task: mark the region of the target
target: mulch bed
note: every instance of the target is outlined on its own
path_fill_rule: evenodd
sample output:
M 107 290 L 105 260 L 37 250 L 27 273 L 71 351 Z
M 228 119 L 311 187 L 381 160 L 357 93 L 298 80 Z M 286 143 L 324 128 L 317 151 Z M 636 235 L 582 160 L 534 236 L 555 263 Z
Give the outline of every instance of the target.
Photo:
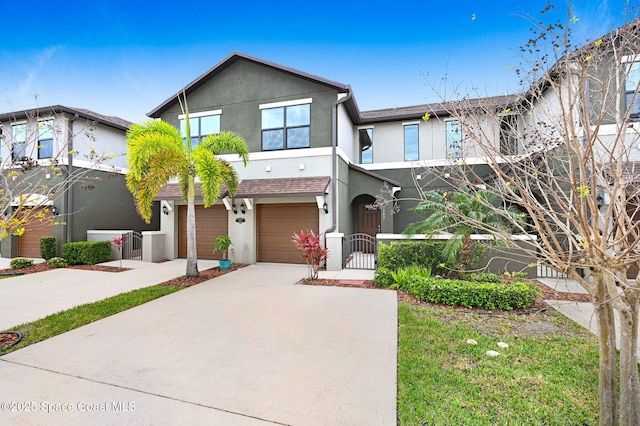
M 46 263 L 40 263 L 34 265 L 30 267 L 18 269 L 0 269 L 0 275 L 21 275 L 42 272 L 57 269 L 52 267 L 47 266 Z M 99 265 L 73 265 L 68 267 L 70 269 L 74 269 L 89 270 L 107 272 L 120 272 L 129 270 L 131 268 L 123 268 L 111 266 Z
M 0 333 L 0 349 L 2 349 L 10 347 L 18 343 L 21 339 L 21 337 L 19 333 L 15 332 L 8 332 L 4 333 Z
M 161 283 L 161 285 L 170 286 L 176 286 L 189 287 L 200 283 L 236 270 L 248 266 L 245 264 L 240 264 L 232 263 L 230 269 L 227 271 L 222 271 L 217 267 L 205 270 L 199 271 L 199 277 L 193 277 L 181 276 L 171 280 Z

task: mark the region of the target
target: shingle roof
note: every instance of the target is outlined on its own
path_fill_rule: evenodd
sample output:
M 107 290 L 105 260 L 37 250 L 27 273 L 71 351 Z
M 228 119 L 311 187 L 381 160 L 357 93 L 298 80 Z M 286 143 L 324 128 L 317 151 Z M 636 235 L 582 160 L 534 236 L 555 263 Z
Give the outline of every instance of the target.
M 30 117 L 41 117 L 47 115 L 63 113 L 76 114 L 80 117 L 121 130 L 127 130 L 131 127 L 132 123 L 119 117 L 103 115 L 87 109 L 70 107 L 61 105 L 55 105 L 53 106 L 41 107 L 25 110 L 11 112 L 0 114 L 0 121 L 17 120 L 24 119 Z
M 263 198 L 276 197 L 297 197 L 325 195 L 330 181 L 330 176 L 322 176 L 320 177 L 286 178 L 256 179 L 246 179 L 241 181 L 235 196 L 239 198 L 250 197 L 259 197 Z M 178 184 L 167 184 L 161 190 L 154 200 L 178 200 L 182 199 L 180 187 Z M 202 199 L 202 194 L 201 185 L 197 182 L 195 185 L 196 199 Z M 225 186 L 221 191 L 221 198 L 229 195 Z
M 482 98 L 466 99 L 459 101 L 433 103 L 403 107 L 374 110 L 361 112 L 361 123 L 365 124 L 369 123 L 400 120 L 407 119 L 419 119 L 424 116 L 427 112 L 433 116 L 448 116 L 453 109 L 460 109 L 460 105 L 470 109 L 481 107 L 506 108 L 515 104 L 521 100 L 521 95 L 518 94 L 514 95 L 505 95 Z

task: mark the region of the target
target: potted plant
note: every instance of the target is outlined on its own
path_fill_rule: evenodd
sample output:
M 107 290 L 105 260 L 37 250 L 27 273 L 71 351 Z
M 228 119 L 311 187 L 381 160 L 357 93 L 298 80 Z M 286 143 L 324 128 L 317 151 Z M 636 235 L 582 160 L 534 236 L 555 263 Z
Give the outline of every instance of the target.
M 221 271 L 228 271 L 230 267 L 231 263 L 228 256 L 228 249 L 232 244 L 232 243 L 229 237 L 225 235 L 221 235 L 217 237 L 216 236 L 214 252 L 222 252 L 222 258 L 219 262 L 219 267 Z

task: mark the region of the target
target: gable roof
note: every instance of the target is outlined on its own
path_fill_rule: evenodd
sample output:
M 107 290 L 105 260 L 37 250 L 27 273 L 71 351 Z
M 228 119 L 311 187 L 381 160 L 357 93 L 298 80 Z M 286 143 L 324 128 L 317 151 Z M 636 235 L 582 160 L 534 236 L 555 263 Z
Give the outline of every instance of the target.
M 187 96 L 207 82 L 214 78 L 233 64 L 241 59 L 272 68 L 290 75 L 320 84 L 331 88 L 341 92 L 347 92 L 351 91 L 350 86 L 327 79 L 262 59 L 241 52 L 235 51 L 184 87 L 184 90 Z M 150 118 L 158 118 L 169 108 L 178 102 L 178 94 L 177 92 L 147 114 Z
M 119 117 L 103 115 L 87 109 L 69 107 L 61 105 L 53 105 L 55 106 L 42 107 L 0 114 L 0 121 L 20 120 L 32 117 L 42 117 L 53 114 L 65 113 L 73 115 L 78 114 L 78 116 L 116 129 L 126 131 L 131 127 L 132 123 Z

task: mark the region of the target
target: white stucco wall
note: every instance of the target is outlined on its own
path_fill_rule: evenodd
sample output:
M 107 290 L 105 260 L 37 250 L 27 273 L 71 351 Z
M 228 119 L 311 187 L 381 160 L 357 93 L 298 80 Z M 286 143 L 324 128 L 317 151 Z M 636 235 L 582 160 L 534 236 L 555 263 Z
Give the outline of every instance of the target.
M 126 167 L 126 139 L 124 131 L 100 124 L 91 124 L 86 119 L 78 118 L 73 124 L 73 150 L 78 152 L 74 158 L 74 165 L 78 167 L 87 167 L 90 163 L 91 148 L 95 149 L 96 155 L 108 155 L 108 160 L 100 162 L 102 166 L 124 168 Z M 25 119 L 11 122 L 3 122 L 3 140 L 1 148 L 1 153 L 3 161 L 3 166 L 7 166 L 11 159 L 12 133 L 12 125 L 27 123 L 27 139 L 26 156 L 38 160 L 38 136 L 43 132 L 38 126 L 38 121 L 34 119 Z M 69 117 L 63 114 L 53 115 L 54 139 L 53 159 L 39 161 L 44 164 L 49 164 L 50 160 L 55 160 L 60 164 L 68 164 L 69 140 Z M 40 120 L 49 118 L 43 115 Z

